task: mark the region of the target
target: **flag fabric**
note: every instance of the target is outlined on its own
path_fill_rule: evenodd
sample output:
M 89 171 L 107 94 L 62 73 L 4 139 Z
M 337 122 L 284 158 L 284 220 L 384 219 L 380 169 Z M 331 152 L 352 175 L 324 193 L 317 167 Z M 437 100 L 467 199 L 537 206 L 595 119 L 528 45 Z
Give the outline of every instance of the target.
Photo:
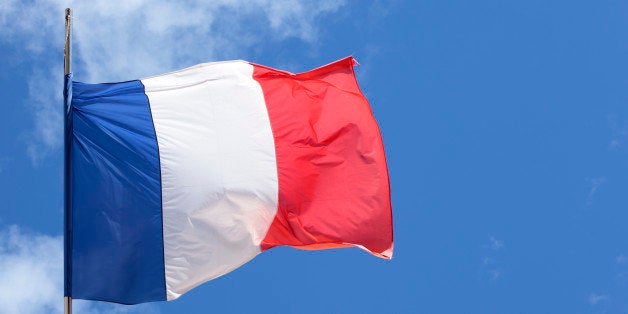
M 71 297 L 129 304 L 174 299 L 202 283 L 228 273 L 264 251 L 277 246 L 290 246 L 302 249 L 358 247 L 384 259 L 392 257 L 393 237 L 388 172 L 380 132 L 367 101 L 356 81 L 353 58 L 349 57 L 307 72 L 294 74 L 242 61 L 232 61 L 202 64 L 176 72 L 123 83 L 91 84 L 72 82 L 70 114 L 71 141 L 70 146 L 70 267 L 68 277 Z

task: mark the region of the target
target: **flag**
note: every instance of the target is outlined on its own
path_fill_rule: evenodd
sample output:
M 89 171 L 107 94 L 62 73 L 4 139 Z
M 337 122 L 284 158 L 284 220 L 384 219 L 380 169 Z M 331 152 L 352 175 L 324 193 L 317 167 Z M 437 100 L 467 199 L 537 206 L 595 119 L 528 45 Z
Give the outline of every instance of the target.
M 296 74 L 242 61 L 231 61 L 202 64 L 178 71 L 134 81 L 103 84 L 72 82 L 68 127 L 72 131 L 69 152 L 70 173 L 69 236 L 70 264 L 67 277 L 71 297 L 128 304 L 175 299 L 196 286 L 234 270 L 260 253 L 276 246 L 290 246 L 302 249 L 358 247 L 384 259 L 392 257 L 393 237 L 388 173 L 380 132 L 367 101 L 356 81 L 353 58 L 349 57 L 307 72 Z

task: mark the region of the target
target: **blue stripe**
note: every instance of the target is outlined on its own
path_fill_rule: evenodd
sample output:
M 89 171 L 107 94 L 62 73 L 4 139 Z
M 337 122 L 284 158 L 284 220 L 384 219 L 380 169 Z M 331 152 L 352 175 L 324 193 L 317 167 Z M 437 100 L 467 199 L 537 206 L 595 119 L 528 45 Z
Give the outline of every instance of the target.
M 140 80 L 114 84 L 86 84 L 73 82 L 72 97 L 73 134 L 71 143 L 72 211 L 72 297 L 79 299 L 99 300 L 128 304 L 162 300 L 166 300 L 164 268 L 161 181 L 158 147 L 147 96 Z

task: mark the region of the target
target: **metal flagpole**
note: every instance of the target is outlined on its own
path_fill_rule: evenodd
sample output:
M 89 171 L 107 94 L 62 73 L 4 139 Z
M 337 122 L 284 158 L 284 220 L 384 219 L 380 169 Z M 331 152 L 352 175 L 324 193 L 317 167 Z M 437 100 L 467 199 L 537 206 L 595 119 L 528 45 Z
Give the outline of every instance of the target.
M 71 73 L 71 64 L 70 60 L 71 54 L 71 8 L 66 8 L 65 13 L 65 36 L 64 59 L 64 74 L 67 75 Z
M 71 227 L 71 207 L 70 160 L 70 147 L 72 123 L 70 107 L 71 101 L 71 9 L 66 7 L 65 16 L 65 35 L 64 58 L 64 152 L 64 245 L 64 314 L 72 314 L 71 279 Z

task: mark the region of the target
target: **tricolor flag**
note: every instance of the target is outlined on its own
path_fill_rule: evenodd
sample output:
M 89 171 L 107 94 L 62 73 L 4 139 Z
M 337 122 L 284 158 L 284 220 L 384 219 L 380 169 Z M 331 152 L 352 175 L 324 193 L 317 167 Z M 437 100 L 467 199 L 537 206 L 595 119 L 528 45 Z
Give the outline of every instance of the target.
M 179 71 L 128 82 L 101 84 L 71 83 L 71 98 L 67 124 L 70 134 L 68 153 L 69 162 L 68 293 L 73 298 L 107 301 L 127 304 L 174 299 L 202 283 L 228 273 L 263 252 L 276 246 L 290 246 L 302 249 L 358 247 L 380 257 L 391 258 L 393 246 L 393 236 L 388 175 L 381 135 L 368 103 L 358 86 L 353 68 L 355 61 L 349 57 L 308 72 L 294 74 L 242 61 L 232 61 L 202 64 Z

